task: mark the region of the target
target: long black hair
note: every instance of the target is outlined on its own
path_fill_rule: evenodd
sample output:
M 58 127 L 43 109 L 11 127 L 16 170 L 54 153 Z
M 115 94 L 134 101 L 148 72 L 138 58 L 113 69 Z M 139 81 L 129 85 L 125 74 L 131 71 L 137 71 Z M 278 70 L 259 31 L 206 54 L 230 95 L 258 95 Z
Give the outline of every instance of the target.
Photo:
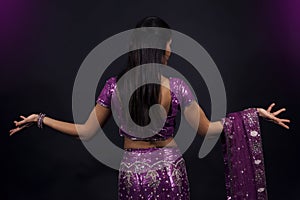
M 165 52 L 165 48 L 167 44 L 171 38 L 171 31 L 169 31 L 169 34 L 162 34 L 158 31 L 155 31 L 140 35 L 139 34 L 133 35 L 130 47 L 133 50 L 128 53 L 128 60 L 127 64 L 126 69 L 117 76 L 117 81 L 123 75 L 130 70 L 140 65 L 154 63 L 164 64 Z M 148 125 L 150 122 L 149 111 L 151 105 L 159 103 L 160 97 L 160 91 L 161 85 L 155 84 L 146 84 L 136 89 L 129 101 L 129 105 L 124 106 L 129 106 L 129 110 L 130 116 L 124 116 L 127 117 L 131 117 L 134 122 L 139 125 L 142 126 Z M 142 70 L 135 72 L 135 74 L 128 79 L 126 79 L 120 85 L 118 82 L 118 89 L 121 94 L 129 90 L 127 89 L 133 87 L 134 83 L 145 83 L 150 76 L 156 79 L 160 84 L 161 78 L 161 73 L 159 69 L 150 66 Z M 170 29 L 170 27 L 165 21 L 160 18 L 156 16 L 151 16 L 143 19 L 137 23 L 136 28 L 149 27 L 157 27 L 161 28 Z M 155 43 L 155 45 L 161 46 L 161 49 L 151 48 L 145 48 L 147 42 Z

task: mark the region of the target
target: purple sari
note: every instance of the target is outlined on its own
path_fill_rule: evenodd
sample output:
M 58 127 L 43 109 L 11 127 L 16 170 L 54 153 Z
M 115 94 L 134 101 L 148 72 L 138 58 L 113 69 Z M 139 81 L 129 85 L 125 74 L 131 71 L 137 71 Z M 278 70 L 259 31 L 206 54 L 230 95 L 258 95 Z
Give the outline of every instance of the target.
M 252 108 L 242 111 L 229 114 L 223 119 L 224 133 L 221 138 L 222 142 L 224 158 L 227 200 L 253 199 L 258 200 L 267 200 L 267 195 L 262 147 L 258 115 L 256 109 Z M 189 184 L 184 160 L 178 148 L 175 147 L 171 148 L 126 149 L 120 166 L 119 175 L 119 200 L 136 199 L 171 199 L 175 200 L 179 199 L 186 200 L 190 200 Z M 170 78 L 170 87 L 172 99 L 168 117 L 164 127 L 160 133 L 146 140 L 148 141 L 163 140 L 169 137 L 173 137 L 176 115 L 179 109 L 179 102 L 182 102 L 181 106 L 185 107 L 195 99 L 189 88 L 183 81 L 177 78 Z M 96 102 L 105 107 L 110 108 L 111 106 L 113 92 L 116 87 L 116 78 L 112 77 L 107 81 Z M 141 139 L 126 134 L 120 130 L 120 135 L 129 137 L 133 140 Z
M 224 120 L 223 118 L 224 128 L 224 134 L 222 138 L 222 142 L 225 170 L 225 174 L 227 197 L 228 200 L 248 199 L 263 200 L 267 199 L 266 181 L 264 167 L 264 161 L 261 137 L 258 114 L 256 108 L 251 108 L 243 111 L 228 114 Z

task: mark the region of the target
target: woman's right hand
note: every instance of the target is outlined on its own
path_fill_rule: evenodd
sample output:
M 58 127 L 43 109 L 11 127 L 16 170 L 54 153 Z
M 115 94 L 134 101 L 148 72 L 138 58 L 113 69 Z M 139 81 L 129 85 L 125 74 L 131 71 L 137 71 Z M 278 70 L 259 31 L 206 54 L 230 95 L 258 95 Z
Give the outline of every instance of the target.
M 37 123 L 38 117 L 38 115 L 36 114 L 32 114 L 27 117 L 23 116 L 21 116 L 19 117 L 23 120 L 18 121 L 14 121 L 15 126 L 16 128 L 10 130 L 9 133 L 10 136 L 21 130 L 34 124 L 35 123 Z

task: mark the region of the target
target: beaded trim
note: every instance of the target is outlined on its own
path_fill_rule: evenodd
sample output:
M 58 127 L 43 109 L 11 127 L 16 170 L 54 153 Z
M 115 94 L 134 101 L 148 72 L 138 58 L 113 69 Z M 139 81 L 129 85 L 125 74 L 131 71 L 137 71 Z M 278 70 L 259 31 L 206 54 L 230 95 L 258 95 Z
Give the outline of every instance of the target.
M 47 114 L 42 113 L 41 112 L 38 116 L 37 124 L 38 128 L 43 128 L 43 120 L 46 115 Z

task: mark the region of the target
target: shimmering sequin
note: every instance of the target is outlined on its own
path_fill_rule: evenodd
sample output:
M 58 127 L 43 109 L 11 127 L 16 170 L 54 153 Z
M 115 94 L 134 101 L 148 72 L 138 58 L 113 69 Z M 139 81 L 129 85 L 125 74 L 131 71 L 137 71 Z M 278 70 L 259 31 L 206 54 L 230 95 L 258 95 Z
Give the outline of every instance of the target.
M 227 193 L 227 199 L 237 200 L 242 199 L 252 200 L 253 199 L 266 200 L 267 198 L 266 182 L 265 175 L 263 157 L 263 153 L 260 134 L 260 130 L 257 110 L 253 108 L 239 112 L 227 114 L 227 117 L 222 120 L 224 127 L 224 134 L 222 138 L 225 168 L 226 187 Z
M 121 125 L 121 127 L 119 130 L 119 134 L 122 136 L 126 136 L 134 140 L 146 140 L 150 141 L 163 140 L 174 136 L 175 124 L 175 119 L 177 114 L 179 110 L 179 104 L 183 108 L 191 103 L 195 98 L 189 87 L 183 80 L 178 78 L 170 77 L 169 80 L 170 84 L 171 96 L 171 104 L 164 127 L 156 134 L 154 136 L 146 138 L 142 137 L 136 137 L 136 134 L 130 133 L 130 131 L 124 132 L 123 130 L 126 128 L 121 128 L 126 125 Z M 112 77 L 106 81 L 105 85 L 97 99 L 97 103 L 105 107 L 109 108 L 111 107 L 111 103 L 115 103 L 117 109 L 119 107 L 119 114 L 122 108 L 119 106 L 117 98 L 112 97 L 113 92 L 117 87 L 116 81 L 117 81 L 116 77 Z
M 127 149 L 124 154 L 120 167 L 119 174 L 119 200 L 138 199 L 160 199 L 187 200 L 190 198 L 189 191 L 189 186 L 184 159 L 183 159 L 179 150 L 176 146 L 171 148 L 160 148 L 138 149 Z M 121 137 L 125 135 L 133 140 L 144 140 L 148 141 L 163 140 L 174 136 L 175 123 L 175 119 L 180 107 L 179 106 L 183 108 L 191 103 L 195 99 L 187 84 L 182 80 L 178 78 L 170 78 L 171 104 L 164 127 L 159 132 L 153 136 L 148 138 L 141 138 L 134 136 L 128 132 L 123 132 L 125 124 L 121 124 L 119 131 Z M 120 109 L 116 112 L 120 113 L 123 109 L 119 106 L 117 98 L 114 98 L 113 94 L 117 87 L 116 81 L 117 81 L 116 77 L 111 77 L 106 83 L 97 99 L 97 103 L 105 107 L 110 108 L 113 103 L 115 107 Z
M 236 200 L 243 199 L 250 200 L 254 199 L 261 200 L 267 200 L 267 194 L 263 155 L 261 141 L 260 129 L 258 119 L 257 110 L 253 108 L 238 112 L 229 114 L 221 120 L 224 127 L 224 133 L 222 139 L 225 169 L 226 188 L 228 200 Z M 189 199 L 189 188 L 185 165 L 183 158 L 177 148 L 150 148 L 148 149 L 127 149 L 124 154 L 120 167 L 119 176 L 119 200 L 136 199 Z M 171 106 L 164 126 L 162 130 L 154 136 L 147 138 L 138 138 L 124 132 L 120 128 L 120 135 L 125 135 L 133 140 L 163 140 L 173 136 L 174 132 L 176 114 L 179 110 L 179 105 L 183 107 L 188 105 L 195 99 L 186 83 L 182 80 L 177 78 L 170 78 L 171 102 Z M 114 77 L 107 81 L 97 100 L 100 105 L 110 108 L 112 102 L 113 103 L 112 95 L 116 88 L 116 78 Z
M 126 149 L 120 166 L 119 175 L 119 200 L 136 199 L 145 199 L 149 200 L 156 199 L 176 199 L 189 200 L 189 185 L 184 161 L 178 148 L 174 147 L 170 148 L 159 148 L 137 149 Z

